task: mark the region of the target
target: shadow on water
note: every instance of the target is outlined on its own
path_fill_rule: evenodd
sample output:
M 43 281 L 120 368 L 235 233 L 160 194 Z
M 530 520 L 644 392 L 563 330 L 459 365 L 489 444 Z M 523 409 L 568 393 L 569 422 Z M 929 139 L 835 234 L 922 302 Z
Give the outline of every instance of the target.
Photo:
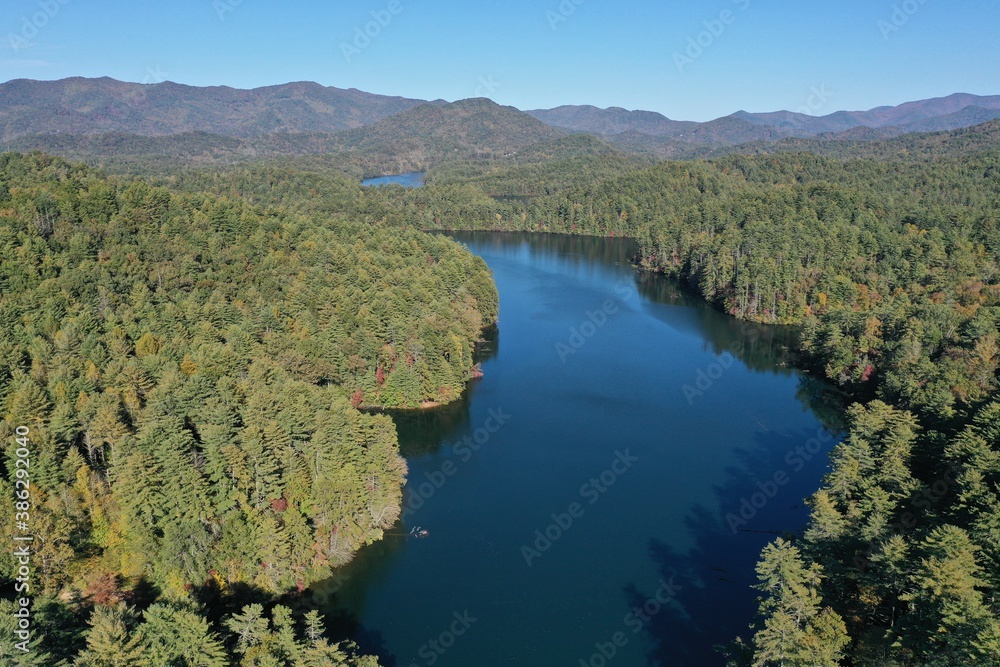
M 640 294 L 651 303 L 680 307 L 668 315 L 654 310 L 649 314 L 674 328 L 705 340 L 715 355 L 731 353 L 752 370 L 772 372 L 787 375 L 793 374 L 797 358 L 795 351 L 799 345 L 799 331 L 796 327 L 760 324 L 729 317 L 719 317 L 718 312 L 705 307 L 704 300 L 683 287 L 678 281 L 658 274 L 637 272 L 636 286 Z
M 461 399 L 446 405 L 424 410 L 414 411 L 386 410 L 385 414 L 389 415 L 395 424 L 402 456 L 409 458 L 437 453 L 450 434 L 468 425 L 470 421 L 469 411 L 470 401 L 471 386 Z
M 304 610 L 319 609 L 324 615 L 332 637 L 352 637 L 363 653 L 378 656 L 384 667 L 396 667 L 397 659 L 386 647 L 381 633 L 364 627 L 358 620 L 364 610 L 366 592 L 385 578 L 401 555 L 409 540 L 406 524 L 401 520 L 385 533 L 384 539 L 362 548 L 349 563 L 336 569 L 331 577 L 314 585 L 304 594 L 294 598 L 295 605 Z M 420 410 L 384 410 L 395 422 L 401 455 L 408 458 L 437 453 L 454 434 L 468 429 L 470 422 L 469 408 L 474 397 L 477 381 L 472 380 L 459 400 L 436 408 Z M 483 363 L 496 356 L 499 346 L 499 330 L 495 325 L 485 329 L 474 351 L 474 362 Z
M 805 408 L 813 413 L 828 430 L 838 432 L 844 429 L 843 415 L 849 403 L 849 396 L 825 380 L 801 370 L 800 333 L 798 327 L 742 321 L 731 317 L 719 317 L 717 312 L 704 307 L 705 301 L 684 287 L 679 281 L 658 274 L 640 273 L 636 275 L 636 286 L 642 296 L 651 303 L 680 307 L 667 314 L 650 308 L 650 315 L 677 330 L 686 331 L 703 340 L 715 356 L 730 354 L 752 371 L 798 377 L 800 383 L 795 395 Z
M 380 655 L 380 664 L 386 667 L 394 667 L 396 662 L 386 649 L 379 633 L 366 630 L 341 610 L 336 601 L 341 589 L 346 590 L 349 579 L 334 577 L 303 593 L 287 593 L 276 598 L 272 592 L 251 584 L 239 582 L 220 587 L 214 579 L 192 589 L 192 596 L 207 612 L 207 618 L 212 625 L 219 627 L 227 617 L 240 613 L 247 605 L 260 604 L 268 616 L 276 605 L 287 606 L 292 612 L 294 617 L 301 620 L 308 611 L 317 610 L 324 615 L 327 638 L 353 637 L 363 654 Z M 235 638 L 229 636 L 227 640 L 229 652 L 236 652 Z M 362 572 L 356 572 L 354 578 L 362 577 Z M 369 576 L 375 573 L 365 570 L 364 575 Z M 141 609 L 148 605 L 136 605 Z M 135 602 L 130 595 L 129 602 Z
M 694 546 L 684 554 L 654 536 L 648 543 L 648 553 L 663 583 L 672 585 L 674 593 L 669 604 L 654 603 L 657 590 L 631 583 L 622 588 L 627 603 L 622 615 L 644 609 L 647 620 L 641 630 L 652 644 L 646 656 L 649 667 L 699 667 L 725 664 L 717 647 L 731 643 L 737 637 L 727 635 L 726 628 L 744 627 L 743 640 L 753 639 L 749 624 L 757 612 L 754 596 L 748 593 L 756 583 L 755 564 L 761 550 L 780 535 L 793 540 L 808 522 L 808 507 L 804 501 L 815 489 L 815 480 L 825 468 L 828 453 L 839 439 L 827 431 L 820 440 L 817 433 L 804 430 L 792 433 L 758 432 L 754 447 L 740 453 L 739 462 L 728 469 L 728 482 L 715 490 L 721 503 L 721 516 L 703 506 L 695 507 L 685 519 L 686 528 L 694 538 Z M 789 477 L 787 483 L 771 485 L 780 471 Z
M 441 447 L 452 435 L 467 427 L 470 422 L 469 409 L 476 391 L 477 380 L 471 380 L 460 398 L 448 404 L 422 410 L 374 410 L 390 416 L 395 424 L 401 453 L 406 458 L 437 453 Z M 482 364 L 496 356 L 499 349 L 499 329 L 494 325 L 484 330 L 481 341 L 476 344 L 473 357 L 475 363 Z
M 366 592 L 373 586 L 384 580 L 405 548 L 408 538 L 401 521 L 385 532 L 385 537 L 376 543 L 363 547 L 349 563 L 335 570 L 333 576 L 314 585 L 304 593 L 294 598 L 296 608 L 304 610 L 317 609 L 324 615 L 330 637 L 350 637 L 356 642 L 363 653 L 379 656 L 381 666 L 392 667 L 396 666 L 396 659 L 387 648 L 381 633 L 365 627 L 357 620 L 365 605 Z
M 636 286 L 642 296 L 651 303 L 675 306 L 679 309 L 667 315 L 652 309 L 649 314 L 676 329 L 687 331 L 705 341 L 714 355 L 731 354 L 751 370 L 787 376 L 797 375 L 800 383 L 795 395 L 799 401 L 821 421 L 828 430 L 838 432 L 844 428 L 843 415 L 850 398 L 829 382 L 801 370 L 800 332 L 797 327 L 748 322 L 730 317 L 719 317 L 718 312 L 705 307 L 705 301 L 682 286 L 678 281 L 658 274 L 637 273 Z

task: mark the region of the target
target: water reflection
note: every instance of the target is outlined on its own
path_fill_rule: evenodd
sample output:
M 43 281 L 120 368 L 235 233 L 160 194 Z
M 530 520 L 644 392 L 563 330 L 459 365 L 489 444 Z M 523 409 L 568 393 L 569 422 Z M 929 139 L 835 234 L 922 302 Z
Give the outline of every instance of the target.
M 478 380 L 472 380 L 467 385 L 466 390 L 460 398 L 452 403 L 421 410 L 384 410 L 395 422 L 401 454 L 406 458 L 435 453 L 454 434 L 463 432 L 469 428 L 469 407 L 475 396 Z M 475 345 L 473 359 L 475 363 L 483 364 L 496 356 L 499 349 L 500 332 L 498 326 L 492 325 L 483 332 L 481 340 Z

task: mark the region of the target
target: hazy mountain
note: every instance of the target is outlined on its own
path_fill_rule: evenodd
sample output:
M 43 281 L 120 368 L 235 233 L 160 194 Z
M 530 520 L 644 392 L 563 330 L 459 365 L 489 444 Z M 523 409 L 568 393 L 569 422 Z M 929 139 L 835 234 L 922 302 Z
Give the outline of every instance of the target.
M 997 116 L 988 116 L 981 111 L 988 110 L 1000 110 L 1000 96 L 980 96 L 965 94 L 954 94 L 947 97 L 910 102 L 895 106 L 884 106 L 865 111 L 840 111 L 824 116 L 812 116 L 791 112 L 755 113 L 739 112 L 733 115 L 752 123 L 779 128 L 795 135 L 806 136 L 829 132 L 842 132 L 857 127 L 881 128 L 886 127 L 897 127 L 906 131 L 918 131 L 954 129 L 980 123 Z M 964 112 L 968 108 L 979 109 L 979 112 Z M 936 124 L 932 119 L 949 118 Z
M 627 153 L 621 150 L 605 139 L 589 133 L 575 133 L 553 140 L 545 140 L 531 145 L 519 150 L 516 157 L 518 161 L 523 162 L 554 160 L 566 160 L 581 157 L 603 156 L 608 157 L 628 157 Z
M 979 153 L 1000 151 L 1000 119 L 995 119 L 982 124 L 953 130 L 918 133 L 904 133 L 898 128 L 857 128 L 841 133 L 831 133 L 809 138 L 794 137 L 768 142 L 753 142 L 731 146 L 717 147 L 699 152 L 699 157 L 715 157 L 731 154 L 768 154 L 786 152 L 804 152 L 846 159 L 867 158 L 901 160 L 920 159 L 927 156 L 956 157 Z
M 657 136 L 667 136 L 692 130 L 698 123 L 682 121 L 673 121 L 659 113 L 647 111 L 631 111 L 618 107 L 603 109 L 588 105 L 578 106 L 567 105 L 545 110 L 540 109 L 525 111 L 530 115 L 550 125 L 574 131 L 588 132 L 604 136 L 631 132 Z
M 300 82 L 245 90 L 226 87 L 195 87 L 168 82 L 153 84 L 127 83 L 108 78 L 91 79 L 75 77 L 56 81 L 15 80 L 0 84 L 0 140 L 6 141 L 19 136 L 44 133 L 91 134 L 117 132 L 153 136 L 197 131 L 236 137 L 247 137 L 278 132 L 335 132 L 371 124 L 392 115 L 426 103 L 420 100 L 385 96 Z
M 968 106 L 957 112 L 950 114 L 922 119 L 905 124 L 900 128 L 908 132 L 926 132 L 958 129 L 981 124 L 1000 117 L 1000 108 L 986 108 L 975 106 Z
M 661 159 L 684 159 L 701 156 L 714 149 L 716 145 L 708 144 L 697 144 L 680 140 L 667 136 L 658 136 L 632 132 L 625 132 L 606 138 L 614 145 L 628 152 L 649 155 Z
M 845 112 L 839 112 L 822 117 L 812 116 L 796 112 L 784 111 L 761 113 L 751 113 L 744 111 L 739 111 L 728 117 L 738 119 L 758 126 L 775 128 L 786 136 L 814 136 L 821 133 L 835 133 L 849 130 L 860 125 Z
M 811 140 L 816 145 L 832 143 L 834 152 L 849 144 L 893 138 L 907 133 L 961 129 L 1000 117 L 1000 97 L 961 94 L 862 111 L 841 111 L 816 117 L 789 111 L 762 113 L 740 112 L 704 123 L 672 120 L 655 112 L 573 105 L 525 112 L 481 98 L 450 103 L 384 96 L 302 82 L 245 90 L 223 87 L 193 87 L 173 83 L 137 84 L 109 79 L 70 78 L 57 81 L 14 80 L 0 85 L 0 138 L 5 148 L 40 149 L 78 158 L 136 156 L 220 162 L 288 155 L 342 154 L 367 173 L 423 168 L 445 160 L 509 155 L 539 142 L 557 140 L 574 131 L 601 136 L 619 149 L 664 158 L 683 158 L 709 154 L 726 147 L 752 151 L 802 145 L 797 140 Z M 592 151 L 598 145 L 573 145 L 572 150 Z
M 955 94 L 947 97 L 906 103 L 895 107 L 886 106 L 864 111 L 840 111 L 823 116 L 815 116 L 789 111 L 754 113 L 742 111 L 704 123 L 671 120 L 660 114 L 646 111 L 630 111 L 616 107 L 601 109 L 591 106 L 563 106 L 547 110 L 534 110 L 526 112 L 553 126 L 611 137 L 620 145 L 662 153 L 665 147 L 673 151 L 670 142 L 656 141 L 643 137 L 664 137 L 683 142 L 709 144 L 739 144 L 758 141 L 772 141 L 787 137 L 809 137 L 855 131 L 855 128 L 889 129 L 888 133 L 872 133 L 873 139 L 900 133 L 955 129 L 979 124 L 1000 116 L 1000 96 L 987 97 L 965 94 Z
M 331 153 L 339 151 L 343 145 L 336 134 L 314 133 L 278 133 L 249 138 L 240 138 L 204 132 L 185 132 L 171 135 L 151 136 L 119 132 L 96 134 L 78 134 L 58 133 L 24 136 L 2 143 L 0 149 L 22 151 L 38 150 L 75 159 L 145 157 L 159 157 L 198 162 L 231 162 L 276 157 Z

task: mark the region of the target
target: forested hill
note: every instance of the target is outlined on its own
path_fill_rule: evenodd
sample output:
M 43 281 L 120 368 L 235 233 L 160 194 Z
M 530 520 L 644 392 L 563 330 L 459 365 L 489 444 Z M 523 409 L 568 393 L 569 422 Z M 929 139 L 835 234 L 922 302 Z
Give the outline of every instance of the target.
M 497 295 L 485 264 L 452 241 L 422 233 L 353 222 L 350 210 L 311 219 L 281 206 L 253 206 L 238 198 L 174 192 L 135 180 L 111 180 L 90 169 L 38 154 L 0 156 L 0 434 L 6 450 L 0 495 L 13 496 L 15 432 L 27 435 L 31 453 L 32 528 L 35 532 L 33 620 L 41 649 L 26 663 L 5 642 L 0 648 L 3 664 L 55 665 L 65 658 L 79 665 L 264 664 L 270 652 L 295 665 L 373 665 L 322 637 L 322 619 L 294 617 L 283 607 L 238 606 L 249 600 L 266 600 L 326 577 L 364 544 L 377 540 L 398 519 L 405 468 L 390 418 L 358 411 L 359 406 L 409 406 L 457 398 L 471 374 L 473 342 L 497 314 Z M 5 588 L 16 567 L 9 549 L 0 556 Z M 13 632 L 12 603 L 0 600 L 4 632 Z M 2 526 L 9 542 L 16 528 L 9 513 Z M 253 626 L 253 643 L 241 633 Z
M 235 137 L 249 137 L 282 132 L 306 133 L 311 132 L 332 133 L 377 122 L 381 119 L 427 102 L 323 86 L 315 83 L 298 82 L 246 90 L 224 86 L 198 87 L 166 82 L 151 84 L 128 83 L 105 77 L 95 79 L 75 77 L 56 81 L 15 80 L 0 84 L 0 142 L 31 134 L 70 134 L 86 135 L 113 132 L 157 136 L 197 131 Z
M 549 126 L 511 107 L 501 106 L 483 97 L 442 105 L 423 105 L 388 118 L 370 126 L 340 133 L 335 138 L 341 150 L 360 153 L 380 159 L 391 168 L 395 159 L 396 170 L 419 169 L 446 161 L 470 157 L 499 158 L 536 143 L 565 136 L 566 132 Z
M 327 154 L 339 154 L 344 169 L 354 168 L 365 175 L 419 170 L 454 160 L 471 158 L 488 159 L 510 156 L 528 146 L 565 137 L 567 132 L 549 126 L 511 107 L 504 107 L 486 99 L 471 99 L 449 104 L 424 104 L 367 126 L 335 133 L 274 133 L 244 139 L 203 132 L 188 132 L 167 136 L 144 136 L 140 134 L 118 132 L 98 134 L 42 134 L 23 137 L 7 142 L 7 147 L 16 150 L 43 150 L 75 158 L 108 163 L 112 167 L 123 164 L 134 170 L 137 165 L 149 165 L 149 171 L 161 173 L 180 165 L 201 165 L 256 161 L 281 156 Z
M 364 405 L 412 406 L 457 396 L 471 364 L 471 342 L 496 313 L 496 295 L 484 265 L 450 243 L 413 230 L 463 228 L 578 233 L 636 238 L 641 268 L 670 274 L 733 317 L 801 326 L 803 363 L 857 401 L 823 487 L 811 498 L 812 520 L 804 535 L 769 546 L 760 563 L 761 614 L 752 633 L 732 649 L 734 665 L 926 667 L 1000 665 L 1000 384 L 1000 120 L 961 130 L 866 141 L 823 138 L 752 144 L 738 154 L 655 164 L 593 136 L 564 134 L 486 100 L 416 108 L 370 127 L 329 136 L 339 154 L 219 167 L 202 156 L 167 154 L 152 172 L 158 184 L 114 179 L 42 155 L 3 157 L 0 195 L 3 403 L 8 444 L 13 424 L 25 422 L 37 433 L 47 555 L 48 593 L 82 591 L 84 603 L 52 602 L 52 618 L 87 618 L 90 599 L 125 600 L 137 608 L 93 617 L 104 627 L 146 628 L 137 637 L 158 636 L 181 612 L 207 616 L 202 634 L 234 651 L 237 641 L 222 617 L 196 605 L 208 595 L 246 585 L 269 593 L 311 581 L 392 522 L 403 473 L 389 421 L 357 412 Z M 424 161 L 431 166 L 423 188 L 359 188 L 360 172 Z M 74 651 L 83 649 L 82 626 L 44 625 Z M 264 625 L 287 637 L 277 608 Z M 138 595 L 147 581 L 159 592 L 151 601 Z

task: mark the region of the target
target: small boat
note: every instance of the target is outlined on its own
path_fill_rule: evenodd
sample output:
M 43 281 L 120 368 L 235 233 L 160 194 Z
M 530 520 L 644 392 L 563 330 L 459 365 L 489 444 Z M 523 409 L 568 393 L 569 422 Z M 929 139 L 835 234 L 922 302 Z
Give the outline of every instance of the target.
M 429 536 L 429 531 L 419 526 L 414 526 L 411 530 L 409 534 L 412 537 L 419 538 L 423 538 Z

